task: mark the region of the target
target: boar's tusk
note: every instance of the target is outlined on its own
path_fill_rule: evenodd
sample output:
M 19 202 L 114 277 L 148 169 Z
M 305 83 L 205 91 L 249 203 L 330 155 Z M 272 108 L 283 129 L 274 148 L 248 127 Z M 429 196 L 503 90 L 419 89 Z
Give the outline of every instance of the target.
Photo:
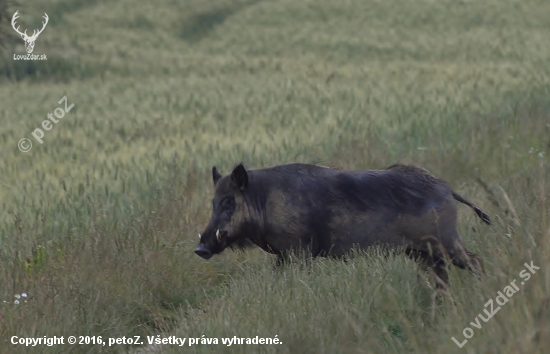
M 221 236 L 219 228 L 216 232 L 216 237 L 219 242 L 221 240 Z
M 199 232 L 198 235 L 199 241 L 201 238 L 201 234 Z

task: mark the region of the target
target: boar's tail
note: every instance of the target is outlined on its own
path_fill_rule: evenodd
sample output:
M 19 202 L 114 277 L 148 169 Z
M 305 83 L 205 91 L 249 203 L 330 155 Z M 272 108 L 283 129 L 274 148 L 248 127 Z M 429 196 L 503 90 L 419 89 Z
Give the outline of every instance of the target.
M 452 194 L 453 198 L 458 201 L 471 207 L 476 213 L 486 224 L 491 225 L 491 221 L 488 215 L 484 212 L 478 207 L 474 205 L 470 202 L 455 192 L 453 190 Z

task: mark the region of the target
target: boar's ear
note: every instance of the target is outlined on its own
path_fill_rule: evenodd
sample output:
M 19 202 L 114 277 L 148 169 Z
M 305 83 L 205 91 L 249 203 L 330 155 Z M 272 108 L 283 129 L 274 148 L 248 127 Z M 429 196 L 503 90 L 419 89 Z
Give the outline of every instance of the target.
M 248 174 L 242 163 L 235 167 L 231 175 L 231 180 L 236 186 L 238 188 L 243 192 L 246 188 L 248 184 Z
M 221 177 L 222 177 L 215 166 L 213 166 L 212 169 L 212 175 L 214 184 L 215 186 Z

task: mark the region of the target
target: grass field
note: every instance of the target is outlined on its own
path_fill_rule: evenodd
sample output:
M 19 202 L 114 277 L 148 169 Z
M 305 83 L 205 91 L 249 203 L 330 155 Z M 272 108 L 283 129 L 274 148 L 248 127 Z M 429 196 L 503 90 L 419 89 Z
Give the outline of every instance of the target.
M 0 353 L 209 352 L 246 353 L 547 353 L 550 349 L 550 103 L 550 2 L 541 0 L 372 0 L 314 1 L 268 0 L 104 1 L 64 0 L 20 1 L 17 5 L 0 0 L 0 52 Z M 252 169 L 290 162 L 318 163 L 344 169 L 377 169 L 398 162 L 420 164 L 490 214 L 494 225 L 485 226 L 468 207 L 459 206 L 459 230 L 468 248 L 484 258 L 486 273 L 480 280 L 461 270 L 451 269 L 451 296 L 437 302 L 432 279 L 411 260 L 398 255 L 387 259 L 374 250 L 345 261 L 322 259 L 275 268 L 274 258 L 258 249 L 242 252 L 228 251 L 206 262 L 192 252 L 209 218 L 212 193 L 210 167 L 215 164 L 225 175 L 240 161 Z M 71 345 L 26 347 L 11 344 L 12 337 L 72 336 L 139 337 L 146 345 Z M 14 61 L 13 53 L 24 54 L 23 40 L 10 28 L 11 15 L 19 9 L 21 28 L 40 28 L 44 12 L 50 21 L 37 40 L 33 54 L 47 54 L 47 61 Z M 476 328 L 476 317 L 515 278 L 520 288 L 491 319 Z M 31 135 L 65 95 L 74 108 L 44 133 L 42 145 Z M 219 345 L 147 346 L 147 336 L 218 339 Z M 221 337 L 278 337 L 279 345 L 221 345 Z M 530 262 L 541 268 L 520 286 L 520 273 Z M 32 150 L 24 153 L 17 148 L 22 137 L 32 141 Z M 450 337 L 462 343 L 468 326 L 474 334 L 460 349 Z M 29 295 L 26 302 L 12 303 L 21 292 Z

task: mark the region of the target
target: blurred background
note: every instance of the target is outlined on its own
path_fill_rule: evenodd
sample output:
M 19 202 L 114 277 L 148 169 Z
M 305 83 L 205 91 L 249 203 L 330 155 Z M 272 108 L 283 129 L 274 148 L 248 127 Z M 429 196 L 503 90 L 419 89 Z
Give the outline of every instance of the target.
M 278 337 L 283 343 L 276 346 L 243 346 L 201 345 L 186 348 L 194 352 L 377 353 L 423 352 L 547 353 L 550 335 L 549 215 L 550 91 L 550 2 L 541 0 L 411 0 L 326 0 L 92 1 L 74 0 L 0 1 L 0 301 L 0 339 L 9 352 L 30 352 L 8 342 L 12 335 L 26 337 L 82 335 L 112 337 L 152 335 L 190 337 Z M 485 227 L 468 208 L 459 207 L 459 230 L 468 248 L 484 258 L 487 274 L 480 281 L 461 270 L 451 270 L 452 297 L 440 303 L 435 301 L 433 284 L 414 262 L 399 256 L 386 259 L 374 252 L 346 263 L 319 258 L 308 269 L 294 264 L 275 270 L 273 257 L 258 250 L 227 252 L 206 262 L 192 253 L 210 214 L 212 164 L 226 175 L 239 162 L 252 169 L 292 162 L 317 163 L 343 169 L 378 169 L 399 162 L 420 164 L 490 214 L 494 225 Z M 463 342 L 463 330 L 482 310 L 531 261 L 541 268 L 502 309 L 459 349 L 451 337 Z M 65 346 L 33 348 L 38 352 L 180 352 L 176 346 Z M 50 20 L 36 39 L 33 55 L 46 55 L 47 60 L 15 60 L 26 53 L 24 40 L 12 29 L 11 20 L 18 10 L 17 26 L 28 34 L 41 28 L 45 12 Z M 64 109 L 63 96 L 73 108 L 47 130 L 41 124 L 58 108 Z M 17 147 L 22 138 L 33 144 L 27 153 Z M 21 293 L 29 294 L 26 303 L 13 304 Z

